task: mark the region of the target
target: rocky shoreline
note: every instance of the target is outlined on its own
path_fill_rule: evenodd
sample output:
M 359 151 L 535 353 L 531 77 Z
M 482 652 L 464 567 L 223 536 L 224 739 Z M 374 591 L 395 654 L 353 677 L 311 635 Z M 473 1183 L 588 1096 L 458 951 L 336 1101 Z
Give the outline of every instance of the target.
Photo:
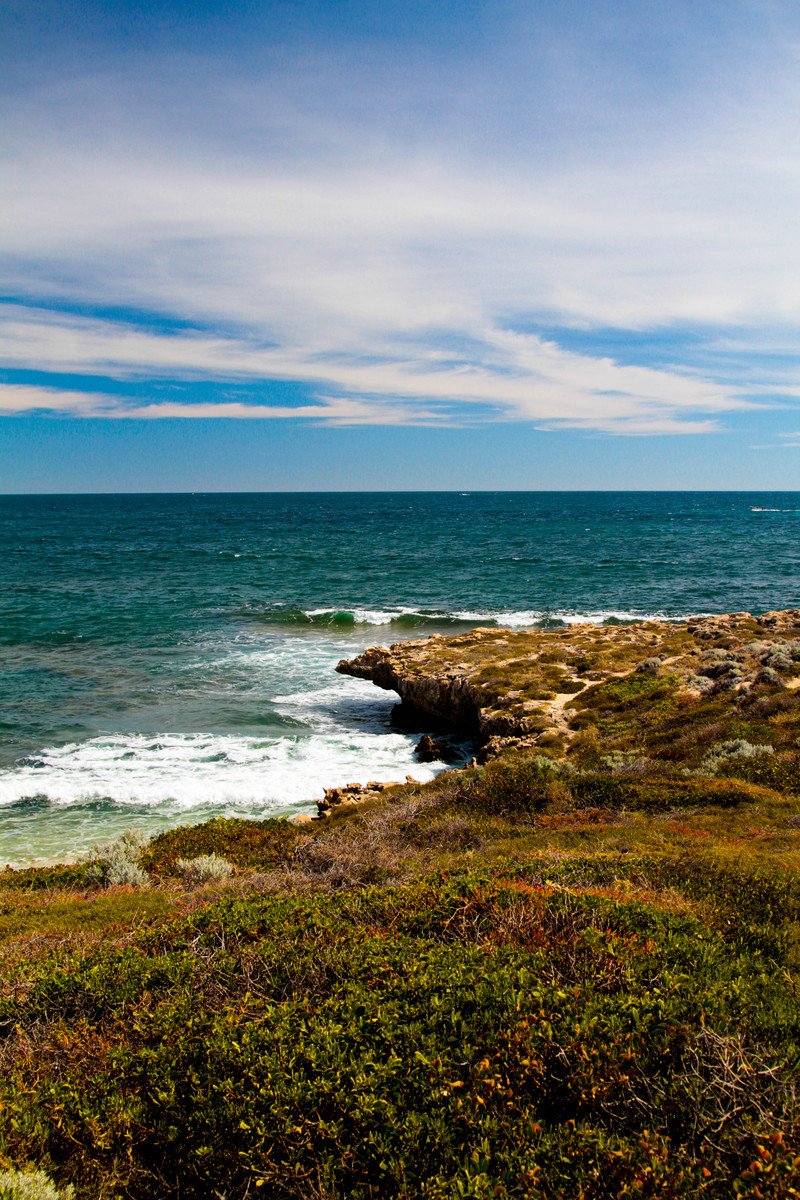
M 554 757 L 563 757 L 586 723 L 582 713 L 587 696 L 610 680 L 637 675 L 668 676 L 688 705 L 713 695 L 725 699 L 731 709 L 744 707 L 754 692 L 800 687 L 800 609 L 788 609 L 755 615 L 745 612 L 699 617 L 683 622 L 657 621 L 602 626 L 578 624 L 559 630 L 514 631 L 482 627 L 457 636 L 436 635 L 420 640 L 367 648 L 361 655 L 339 662 L 337 672 L 368 681 L 399 696 L 392 718 L 404 729 L 446 730 L 475 742 L 477 760 L 484 763 L 509 751 L 537 748 Z M 371 784 L 328 789 L 318 806 L 320 816 L 373 799 L 397 784 Z

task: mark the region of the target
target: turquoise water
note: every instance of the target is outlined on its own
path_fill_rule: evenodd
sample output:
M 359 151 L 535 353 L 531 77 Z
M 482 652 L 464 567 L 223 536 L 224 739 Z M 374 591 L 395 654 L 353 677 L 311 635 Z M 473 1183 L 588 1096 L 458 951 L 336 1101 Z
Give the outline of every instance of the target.
M 547 625 L 581 618 L 599 621 L 800 605 L 800 497 L 795 493 L 563 493 L 381 494 L 0 497 L 0 863 L 71 855 L 132 825 L 147 832 L 220 813 L 258 816 L 311 810 L 323 786 L 373 778 L 428 777 L 434 769 L 413 761 L 414 738 L 390 728 L 391 695 L 333 673 L 337 660 L 371 644 L 476 624 Z

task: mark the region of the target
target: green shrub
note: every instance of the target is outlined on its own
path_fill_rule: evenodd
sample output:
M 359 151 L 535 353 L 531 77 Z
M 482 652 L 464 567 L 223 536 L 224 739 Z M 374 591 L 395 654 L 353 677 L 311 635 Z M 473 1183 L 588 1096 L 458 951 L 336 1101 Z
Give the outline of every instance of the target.
M 578 856 L 556 860 L 546 859 L 536 866 L 534 878 L 541 885 L 552 882 L 571 887 L 611 886 L 621 879 L 642 890 L 669 892 L 700 903 L 705 921 L 726 939 L 749 952 L 766 954 L 777 963 L 784 963 L 790 944 L 787 934 L 800 919 L 800 882 L 794 874 L 749 866 L 744 862 L 722 863 L 707 854 L 686 854 L 661 856 L 610 853 Z
M 680 786 L 673 800 L 688 805 L 730 807 L 746 804 L 774 803 L 780 800 L 780 795 L 772 789 L 748 782 L 737 777 L 725 778 L 688 780 Z
M 669 694 L 678 681 L 672 676 L 668 675 L 661 676 L 635 671 L 623 677 L 609 680 L 587 690 L 581 698 L 582 702 L 599 709 L 624 709 L 639 706 L 646 702 L 650 703 Z
M 662 776 L 629 776 L 592 772 L 582 772 L 571 778 L 569 785 L 575 804 L 579 807 L 601 807 L 650 811 L 665 811 L 674 807 L 732 807 L 747 803 L 773 802 L 781 798 L 775 791 L 734 778 L 718 778 L 705 776 L 693 778 Z
M 28 946 L 28 953 L 34 952 L 35 944 L 51 936 L 66 937 L 76 934 L 123 936 L 125 927 L 139 927 L 157 921 L 170 910 L 169 899 L 162 890 L 138 888 L 134 890 L 117 890 L 61 896 L 57 893 L 44 896 L 34 892 L 0 905 L 0 942 L 5 945 L 18 939 L 34 938 L 33 946 Z
M 0 890 L 23 890 L 36 891 L 62 889 L 80 889 L 89 885 L 92 874 L 89 864 L 81 863 L 72 865 L 42 866 L 16 869 L 9 867 L 0 872 Z
M 794 1091 L 800 1023 L 789 979 L 767 971 L 761 954 L 730 941 L 692 917 L 664 913 L 634 901 L 578 893 L 536 882 L 530 867 L 507 878 L 476 874 L 431 879 L 409 888 L 320 897 L 265 897 L 220 902 L 136 941 L 128 950 L 78 955 L 3 1001 L 2 1018 L 19 1042 L 7 1043 L 0 1089 L 0 1150 L 11 1159 L 61 1162 L 81 1198 L 99 1194 L 137 1200 L 257 1195 L 293 1200 L 309 1197 L 546 1200 L 630 1198 L 728 1200 L 731 1195 L 789 1197 L 748 1176 L 758 1145 L 766 1147 L 776 1188 L 795 1178 Z
M 60 1189 L 52 1182 L 47 1174 L 41 1171 L 29 1172 L 0 1170 L 0 1200 L 72 1200 L 75 1191 L 70 1185 Z
M 507 757 L 489 762 L 465 788 L 465 797 L 476 810 L 497 816 L 511 816 L 538 812 L 554 801 L 579 808 L 596 808 L 665 811 L 674 807 L 731 807 L 747 803 L 775 802 L 781 798 L 774 790 L 736 778 L 718 778 L 705 775 L 680 776 L 635 773 L 651 764 L 646 760 L 632 760 L 622 755 L 606 756 L 606 763 L 615 770 L 578 770 L 568 761 L 538 756 L 531 757 Z
M 198 884 L 220 881 L 229 878 L 233 871 L 232 865 L 225 859 L 213 852 L 209 855 L 205 855 L 190 859 L 178 859 L 175 865 L 175 873 L 184 879 L 187 883 Z
M 775 791 L 792 795 L 800 795 L 800 761 L 796 752 L 791 751 L 753 757 L 730 759 L 722 763 L 718 769 L 718 775 L 733 775 L 752 784 L 774 789 Z
M 247 868 L 265 868 L 290 859 L 301 830 L 292 821 L 274 819 L 257 821 L 229 818 L 217 818 L 195 826 L 187 826 L 165 832 L 152 839 L 144 850 L 141 860 L 147 870 L 160 874 L 171 874 L 178 860 L 213 854 L 223 857 L 236 867 Z
M 493 815 L 508 815 L 532 813 L 540 810 L 560 792 L 559 781 L 572 778 L 576 771 L 570 763 L 541 755 L 530 757 L 518 757 L 510 756 L 490 761 L 478 774 L 467 789 L 467 798 L 472 806 L 480 811 Z
M 737 760 L 758 758 L 774 755 L 774 747 L 770 744 L 754 744 L 743 738 L 729 740 L 715 746 L 707 753 L 694 773 L 710 775 L 716 773 L 723 767 L 737 773 L 742 764 Z
M 128 886 L 140 888 L 148 886 L 149 878 L 139 861 L 146 839 L 137 831 L 130 830 L 124 833 L 116 840 L 94 852 L 91 861 L 88 865 L 87 874 L 89 881 L 107 887 L 121 887 Z

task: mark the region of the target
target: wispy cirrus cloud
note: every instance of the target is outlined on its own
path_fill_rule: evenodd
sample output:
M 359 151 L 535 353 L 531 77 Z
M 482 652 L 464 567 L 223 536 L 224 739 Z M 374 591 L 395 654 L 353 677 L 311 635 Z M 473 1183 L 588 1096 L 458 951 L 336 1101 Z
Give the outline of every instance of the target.
M 99 414 L 115 405 L 114 397 L 107 397 L 107 404 L 103 404 L 104 397 L 74 390 L 51 388 L 34 385 L 17 385 L 0 383 L 0 415 L 13 415 L 24 414 L 38 411 L 63 413 L 74 416 L 90 416 Z
M 74 406 L 75 413 L 146 418 L 173 416 L 308 419 L 337 424 L 462 424 L 485 420 L 527 420 L 549 427 L 556 425 L 624 432 L 705 433 L 717 427 L 716 422 L 696 419 L 697 412 L 719 414 L 751 404 L 733 390 L 687 376 L 576 354 L 534 335 L 508 332 L 486 326 L 473 332 L 468 353 L 443 350 L 405 338 L 400 346 L 380 337 L 361 344 L 361 351 L 321 353 L 317 344 L 268 346 L 249 338 L 211 336 L 198 331 L 161 334 L 112 322 L 45 312 L 34 318 L 10 307 L 6 312 L 6 363 L 21 370 L 35 362 L 40 371 L 141 380 L 256 382 L 275 378 L 312 384 L 318 394 L 313 404 L 288 406 L 236 402 L 198 403 L 162 400 L 143 405 L 122 395 L 98 399 L 92 392 Z M 40 391 L 34 388 L 32 409 L 57 407 L 37 400 Z M 17 398 L 25 393 L 23 384 L 8 389 Z M 41 392 L 45 398 L 56 394 L 52 387 Z
M 755 37 L 743 4 L 732 5 L 722 32 L 687 5 L 685 41 L 667 21 L 659 51 L 641 12 L 626 4 L 626 36 L 576 12 L 569 36 L 511 4 L 504 33 L 482 51 L 422 56 L 352 40 L 345 46 L 304 45 L 255 61 L 245 45 L 234 70 L 209 46 L 162 61 L 101 63 L 90 72 L 17 85 L 15 120 L 5 130 L 5 288 L 21 302 L 3 307 L 0 363 L 10 378 L 0 397 L 0 412 L 46 411 L 98 417 L 305 420 L 326 424 L 468 424 L 523 420 L 539 426 L 631 434 L 714 432 L 729 413 L 800 394 L 796 374 L 756 358 L 776 329 L 800 333 L 800 245 L 794 235 L 800 176 L 795 155 L 800 93 L 791 9 L 778 3 Z M 567 348 L 569 331 L 598 327 L 641 332 L 702 326 L 707 341 L 649 361 L 646 339 L 629 356 Z M 308 386 L 310 402 L 291 406 L 225 396 L 230 381 L 263 385 L 288 379 Z M 70 375 L 174 384 L 170 398 L 76 392 Z M 719 55 L 711 71 L 690 70 L 694 44 Z M 219 397 L 192 401 L 191 384 L 219 383 Z M 39 386 L 13 381 L 13 372 L 41 372 Z M 627 54 L 639 28 L 641 58 Z
M 302 405 L 284 405 L 236 401 L 186 402 L 167 400 L 144 404 L 130 401 L 118 394 L 98 392 L 83 392 L 24 384 L 0 384 L 0 414 L 7 415 L 38 412 L 59 413 L 71 416 L 113 419 L 155 420 L 174 419 L 210 419 L 259 420 L 308 419 L 323 424 L 427 424 L 440 422 L 439 414 L 396 404 L 383 405 L 379 417 L 374 407 L 361 401 L 337 397 L 323 398 L 317 403 Z

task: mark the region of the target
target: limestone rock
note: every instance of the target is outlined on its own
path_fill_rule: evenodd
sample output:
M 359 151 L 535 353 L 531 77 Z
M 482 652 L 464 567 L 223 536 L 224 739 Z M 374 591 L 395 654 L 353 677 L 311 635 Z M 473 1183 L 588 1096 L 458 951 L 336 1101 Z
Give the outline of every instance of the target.
M 767 612 L 756 618 L 757 623 L 761 626 L 773 630 L 781 629 L 790 630 L 800 630 L 800 609 L 788 609 L 784 610 Z
M 754 621 L 751 613 L 745 612 L 737 612 L 730 614 L 715 615 L 693 619 L 687 622 L 687 631 L 700 640 L 709 641 L 724 637 L 740 628 L 743 624 Z
M 324 798 L 316 801 L 319 818 L 328 817 L 332 808 L 355 807 L 367 801 L 378 798 L 388 789 L 398 786 L 398 782 L 378 782 L 372 781 L 365 784 L 353 783 L 337 787 L 324 789 Z
M 779 687 L 800 673 L 800 608 L 756 616 L 743 612 L 697 617 L 685 622 L 654 621 L 622 626 L 573 625 L 563 629 L 521 631 L 478 628 L 463 634 L 372 647 L 337 666 L 340 673 L 367 680 L 400 696 L 393 716 L 402 728 L 431 736 L 436 729 L 453 730 L 475 740 L 481 762 L 512 747 L 554 746 L 566 751 L 580 727 L 581 691 L 636 672 L 676 678 L 689 703 L 709 695 L 730 696 L 732 705 L 744 703 L 757 685 Z M 424 738 L 419 753 L 434 753 Z
M 447 744 L 428 735 L 423 735 L 415 748 L 415 755 L 420 763 L 425 763 L 441 761 L 446 762 L 452 757 L 451 749 Z

